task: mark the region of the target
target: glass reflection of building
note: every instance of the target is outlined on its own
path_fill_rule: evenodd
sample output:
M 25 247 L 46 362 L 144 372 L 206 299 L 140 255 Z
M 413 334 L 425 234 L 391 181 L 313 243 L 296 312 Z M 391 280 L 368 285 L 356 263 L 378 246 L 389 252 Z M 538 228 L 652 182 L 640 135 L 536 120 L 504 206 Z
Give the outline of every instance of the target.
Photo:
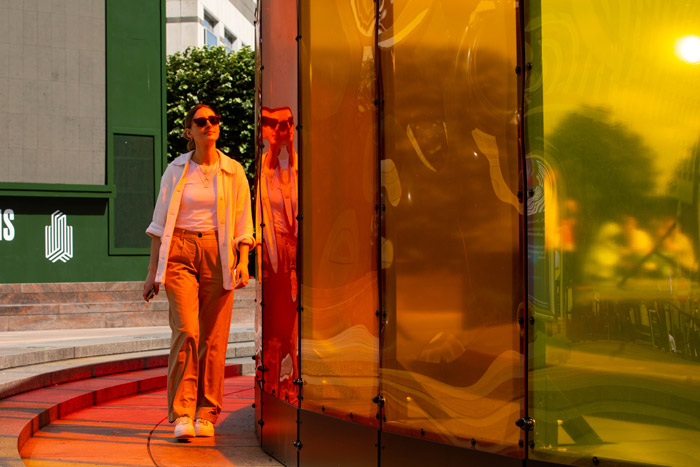
M 323 465 L 329 456 L 353 459 L 350 465 L 444 465 L 456 461 L 481 465 L 613 463 L 620 465 L 697 465 L 700 461 L 700 400 L 700 286 L 698 262 L 699 230 L 700 94 L 697 90 L 700 6 L 683 0 L 646 2 L 642 10 L 635 2 L 619 0 L 516 1 L 302 1 L 284 13 L 270 9 L 279 2 L 260 1 L 261 73 L 260 138 L 285 119 L 280 113 L 272 122 L 267 110 L 286 108 L 298 126 L 293 152 L 298 165 L 298 302 L 290 337 L 297 342 L 293 375 L 299 389 L 291 411 L 268 380 L 279 372 L 261 364 L 258 376 L 262 409 L 256 412 L 263 447 L 288 465 Z M 271 340 L 275 289 L 266 281 L 264 261 L 259 361 L 278 351 Z M 260 183 L 267 164 L 261 148 Z M 324 446 L 342 439 L 335 451 Z

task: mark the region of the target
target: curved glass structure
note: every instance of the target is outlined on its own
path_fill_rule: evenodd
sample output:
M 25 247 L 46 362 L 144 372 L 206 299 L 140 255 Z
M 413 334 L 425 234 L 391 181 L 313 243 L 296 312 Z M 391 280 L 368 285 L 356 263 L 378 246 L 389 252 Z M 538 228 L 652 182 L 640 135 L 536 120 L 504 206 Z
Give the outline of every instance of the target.
M 694 466 L 700 464 L 700 265 L 700 91 L 700 5 L 686 0 L 459 0 L 339 0 L 259 1 L 258 154 L 256 190 L 260 299 L 256 324 L 258 381 L 255 419 L 263 447 L 286 465 L 478 465 L 509 466 L 580 465 L 657 465 Z

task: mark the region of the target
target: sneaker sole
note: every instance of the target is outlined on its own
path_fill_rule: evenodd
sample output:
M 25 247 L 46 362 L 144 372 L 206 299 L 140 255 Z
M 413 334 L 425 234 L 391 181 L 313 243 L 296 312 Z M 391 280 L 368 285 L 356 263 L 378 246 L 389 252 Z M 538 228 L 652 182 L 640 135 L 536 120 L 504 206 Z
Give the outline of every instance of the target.
M 213 430 L 210 432 L 200 432 L 195 429 L 195 433 L 196 437 L 212 437 L 214 436 L 214 432 Z
M 190 439 L 195 437 L 196 435 L 193 427 L 191 430 L 188 430 L 182 433 L 174 433 L 174 437 L 177 439 Z

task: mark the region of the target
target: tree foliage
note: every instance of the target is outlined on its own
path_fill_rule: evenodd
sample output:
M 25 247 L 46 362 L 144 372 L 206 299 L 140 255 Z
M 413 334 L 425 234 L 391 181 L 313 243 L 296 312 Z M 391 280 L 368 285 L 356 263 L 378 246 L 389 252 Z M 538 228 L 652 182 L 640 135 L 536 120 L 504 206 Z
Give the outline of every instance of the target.
M 168 161 L 187 151 L 187 141 L 181 135 L 184 128 L 184 119 L 187 112 L 194 105 L 201 103 L 209 105 L 222 116 L 220 137 L 217 146 L 222 151 L 242 164 L 246 171 L 249 182 L 253 180 L 255 167 L 254 114 L 254 53 L 248 46 L 230 54 L 222 45 L 217 47 L 189 47 L 183 52 L 177 52 L 167 57 L 167 103 Z
M 655 190 L 655 175 L 653 165 L 655 155 L 649 147 L 645 144 L 641 135 L 635 133 L 620 123 L 612 122 L 608 111 L 600 108 L 584 108 L 565 116 L 555 129 L 549 140 L 548 150 L 553 152 L 563 176 L 562 180 L 567 181 L 566 191 L 568 197 L 577 201 L 590 218 L 608 220 L 616 219 L 625 214 L 634 214 L 639 211 L 647 211 L 649 200 Z

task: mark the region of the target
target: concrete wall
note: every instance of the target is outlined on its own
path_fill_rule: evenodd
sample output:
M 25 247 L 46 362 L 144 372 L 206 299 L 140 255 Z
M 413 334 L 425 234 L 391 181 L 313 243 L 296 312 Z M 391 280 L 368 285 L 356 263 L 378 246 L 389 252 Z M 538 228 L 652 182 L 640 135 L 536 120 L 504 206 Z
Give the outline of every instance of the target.
M 254 27 L 254 14 L 256 6 L 256 0 L 166 0 L 166 20 L 167 24 L 166 51 L 168 55 L 181 51 L 190 46 L 200 47 L 204 45 L 204 30 L 203 21 L 205 8 L 218 22 L 214 31 L 219 41 L 219 45 L 224 45 L 223 39 L 225 29 L 231 32 L 236 38 L 232 49 L 237 50 L 245 45 L 254 47 L 255 32 Z
M 105 0 L 0 0 L 0 126 L 3 130 L 3 141 L 0 145 L 0 182 L 84 184 L 105 185 Z

